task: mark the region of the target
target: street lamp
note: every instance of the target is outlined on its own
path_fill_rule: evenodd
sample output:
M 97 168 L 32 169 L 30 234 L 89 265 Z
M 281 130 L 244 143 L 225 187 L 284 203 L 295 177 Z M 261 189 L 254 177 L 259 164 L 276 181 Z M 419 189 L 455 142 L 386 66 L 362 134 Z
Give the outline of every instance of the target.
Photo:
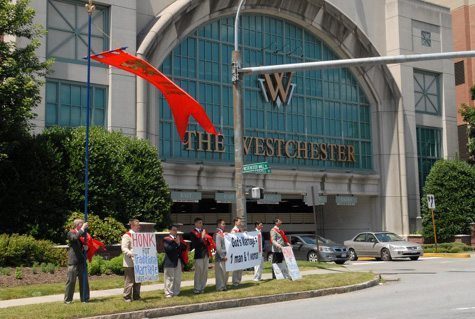
M 232 72 L 233 94 L 233 105 L 234 139 L 235 182 L 236 204 L 236 217 L 241 218 L 243 227 L 245 231 L 247 227 L 247 222 L 246 203 L 243 180 L 243 173 L 242 171 L 244 158 L 243 153 L 243 134 L 242 111 L 241 80 L 239 72 L 240 68 L 240 54 L 238 46 L 238 38 L 239 16 L 241 8 L 245 0 L 241 0 L 238 6 L 234 26 L 234 50 L 232 53 Z

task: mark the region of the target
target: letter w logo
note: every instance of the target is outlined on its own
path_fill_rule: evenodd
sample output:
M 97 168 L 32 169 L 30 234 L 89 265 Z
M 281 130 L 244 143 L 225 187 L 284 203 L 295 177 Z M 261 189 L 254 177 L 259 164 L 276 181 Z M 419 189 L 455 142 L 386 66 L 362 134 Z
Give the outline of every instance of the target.
M 271 101 L 277 104 L 279 108 L 282 104 L 286 105 L 290 103 L 296 84 L 291 83 L 292 75 L 291 71 L 286 73 L 281 73 L 265 74 L 263 78 L 258 79 L 266 102 L 269 102 L 269 95 Z M 286 79 L 285 89 L 284 87 L 284 79 Z

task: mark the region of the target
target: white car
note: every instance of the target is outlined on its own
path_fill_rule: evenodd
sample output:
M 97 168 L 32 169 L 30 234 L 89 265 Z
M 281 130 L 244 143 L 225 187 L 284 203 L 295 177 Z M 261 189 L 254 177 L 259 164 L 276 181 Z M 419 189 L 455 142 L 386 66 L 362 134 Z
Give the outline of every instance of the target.
M 407 241 L 395 234 L 390 232 L 363 232 L 358 234 L 351 240 L 344 241 L 344 245 L 349 249 L 350 260 L 357 260 L 359 256 L 374 257 L 378 260 L 390 261 L 394 258 L 409 258 L 412 260 L 417 260 L 423 253 L 423 249 L 421 245 Z

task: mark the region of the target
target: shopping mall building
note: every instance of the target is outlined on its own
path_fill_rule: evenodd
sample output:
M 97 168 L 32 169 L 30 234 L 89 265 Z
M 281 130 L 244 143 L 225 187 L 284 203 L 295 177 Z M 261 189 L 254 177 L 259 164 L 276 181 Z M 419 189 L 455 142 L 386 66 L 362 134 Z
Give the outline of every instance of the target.
M 263 221 L 269 230 L 275 216 L 283 219 L 286 231 L 314 232 L 315 226 L 310 197 L 312 185 L 316 193 L 319 233 L 335 240 L 345 240 L 361 230 L 388 230 L 405 235 L 416 231 L 420 222 L 420 191 L 430 167 L 438 158 L 454 158 L 458 149 L 454 87 L 453 63 L 449 59 L 411 63 L 298 72 L 244 77 L 242 88 L 245 164 L 267 162 L 272 173 L 262 174 L 248 173 L 244 175 L 246 188 L 263 187 L 266 196 L 260 200 L 249 200 L 247 204 L 248 229 L 257 220 Z M 200 216 L 212 231 L 217 217 L 230 221 L 235 213 L 233 117 L 231 62 L 234 38 L 234 19 L 239 0 L 97 0 L 92 27 L 92 48 L 95 53 L 120 47 L 149 61 L 199 101 L 221 135 L 210 136 L 192 120 L 183 144 L 179 138 L 168 105 L 161 93 L 152 86 L 128 73 L 96 63 L 92 65 L 92 123 L 149 140 L 158 150 L 174 202 L 171 217 L 189 229 L 195 217 Z M 275 64 L 452 51 L 450 9 L 418 0 L 247 0 L 241 12 L 239 41 L 243 67 Z M 43 92 L 44 100 L 36 110 L 38 116 L 35 122 L 38 132 L 49 126 L 77 126 L 85 123 L 87 16 L 83 1 L 61 0 L 31 1 L 37 12 L 37 22 L 46 26 L 48 32 L 39 55 L 55 58 L 54 71 L 47 77 Z

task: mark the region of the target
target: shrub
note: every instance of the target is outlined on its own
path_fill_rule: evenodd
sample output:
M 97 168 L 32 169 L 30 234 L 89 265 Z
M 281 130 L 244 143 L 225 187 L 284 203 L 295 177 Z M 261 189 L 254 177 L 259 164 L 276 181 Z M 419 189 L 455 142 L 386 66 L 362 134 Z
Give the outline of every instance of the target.
M 39 265 L 37 262 L 34 262 L 32 268 L 32 272 L 33 274 L 37 274 L 38 273 L 38 269 Z
M 16 267 L 15 272 L 15 277 L 18 281 L 19 280 L 23 279 L 23 272 L 22 268 L 18 267 Z
M 194 263 L 194 251 L 189 251 L 188 254 L 188 262 L 184 267 L 184 271 L 191 271 L 193 269 Z
M 124 274 L 123 263 L 123 256 L 121 255 L 116 257 L 115 257 L 110 260 L 107 260 L 105 263 L 106 273 L 112 273 L 118 275 L 122 275 Z
M 0 216 L 0 232 L 29 234 L 37 238 L 51 239 L 57 242 L 66 242 L 65 234 L 57 231 L 66 222 L 69 212 L 84 209 L 84 148 L 85 128 L 67 128 L 55 127 L 47 129 L 40 135 L 29 137 L 11 146 L 8 159 L 0 161 Z M 120 228 L 115 222 L 106 218 L 111 217 L 124 224 L 133 216 L 141 220 L 155 222 L 162 226 L 166 225 L 171 203 L 168 187 L 162 175 L 162 169 L 157 149 L 145 141 L 128 137 L 119 132 L 110 132 L 103 128 L 95 127 L 91 129 L 90 141 L 89 182 L 89 210 L 96 213 L 104 221 L 100 239 L 107 244 L 119 241 L 115 233 L 108 231 Z
M 475 221 L 475 198 L 474 194 L 475 184 L 475 167 L 472 167 L 465 162 L 456 160 L 440 160 L 435 163 L 427 177 L 421 200 L 421 207 L 423 226 L 423 237 L 432 239 L 434 238 L 431 213 L 427 206 L 427 194 L 434 194 L 436 203 L 435 218 L 437 229 L 437 239 L 441 242 L 448 242 L 454 235 L 461 234 L 470 234 L 470 223 Z
M 463 243 L 442 243 L 437 245 L 438 249 L 437 248 L 437 252 L 442 253 L 459 253 L 469 251 L 473 251 L 473 248 Z M 435 244 L 423 244 L 424 252 L 431 253 L 435 252 Z
M 123 224 L 119 222 L 115 219 L 111 217 L 106 217 L 104 220 L 95 214 L 91 213 L 88 216 L 88 230 L 92 237 L 102 242 L 107 245 L 114 244 L 120 242 L 121 236 L 127 231 Z M 65 225 L 65 229 L 68 230 L 70 229 L 74 219 L 83 219 L 85 214 L 78 212 L 74 212 L 70 214 L 70 215 Z
M 47 273 L 54 274 L 57 268 L 57 266 L 55 264 L 51 263 L 42 263 L 41 266 L 41 270 L 43 273 Z
M 95 256 L 91 259 L 93 260 L 89 263 L 88 264 L 88 271 L 89 275 L 100 275 L 105 272 L 106 266 L 105 268 L 105 263 L 104 259 L 100 256 Z
M 2 234 L 0 237 L 0 266 L 30 266 L 34 263 L 49 262 L 63 264 L 66 258 L 66 251 L 55 248 L 52 242 L 45 240 L 36 240 L 31 236 L 14 234 L 12 235 Z
M 9 268 L 0 267 L 0 275 L 9 276 L 11 275 L 11 269 Z
M 162 169 L 157 149 L 146 141 L 128 137 L 119 132 L 110 132 L 103 128 L 93 126 L 90 133 L 89 189 L 90 193 L 89 209 L 101 218 L 112 217 L 125 224 L 131 217 L 136 217 L 144 221 L 154 221 L 163 226 L 167 224 L 167 218 L 171 203 L 168 187 L 162 175 Z M 57 148 L 62 155 L 63 166 L 66 167 L 68 184 L 65 194 L 72 204 L 72 210 L 82 210 L 84 199 L 84 183 L 83 179 L 84 163 L 84 148 L 85 128 L 63 128 L 55 127 L 44 131 L 43 135 Z

